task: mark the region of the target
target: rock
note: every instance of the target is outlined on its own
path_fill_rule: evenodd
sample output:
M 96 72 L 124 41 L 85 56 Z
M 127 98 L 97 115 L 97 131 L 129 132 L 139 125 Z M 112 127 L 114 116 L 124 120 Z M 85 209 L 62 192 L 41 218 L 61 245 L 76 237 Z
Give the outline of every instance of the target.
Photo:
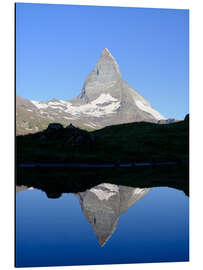
M 44 135 L 46 136 L 49 135 L 47 136 L 54 134 L 55 132 L 56 131 L 64 129 L 63 128 L 63 126 L 59 123 L 52 123 L 50 124 L 49 124 L 47 129 L 45 130 Z
M 66 138 L 64 142 L 64 145 L 70 144 L 74 146 L 84 145 L 89 145 L 93 143 L 94 141 L 94 135 L 84 130 L 82 130 L 73 126 L 71 123 L 70 125 L 66 127 L 67 132 L 68 130 Z
M 63 128 L 62 124 L 58 123 L 51 123 L 50 125 L 49 123 L 47 130 L 58 130 L 63 129 Z
M 76 129 L 76 127 L 72 125 L 72 123 L 70 123 L 70 125 L 67 126 L 66 129 Z

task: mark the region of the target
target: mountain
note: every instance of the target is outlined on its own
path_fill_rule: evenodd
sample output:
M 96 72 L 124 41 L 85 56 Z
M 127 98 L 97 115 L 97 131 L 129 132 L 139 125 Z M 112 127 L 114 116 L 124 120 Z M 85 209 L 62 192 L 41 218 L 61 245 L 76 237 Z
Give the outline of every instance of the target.
M 117 226 L 120 215 L 128 210 L 130 207 L 144 196 L 146 195 L 150 188 L 134 188 L 105 183 L 103 183 L 92 188 L 84 192 L 77 193 L 76 196 L 80 203 L 82 210 L 83 214 L 91 225 L 97 237 L 99 245 L 103 246 L 108 240 L 111 237 Z
M 151 106 L 149 102 L 136 91 L 126 82 L 122 78 L 121 71 L 116 61 L 107 48 L 105 48 L 102 52 L 101 56 L 96 65 L 86 79 L 80 94 L 75 98 L 69 101 L 53 99 L 47 102 L 42 102 L 30 100 L 30 101 L 17 96 L 16 101 L 16 106 L 17 134 L 32 133 L 46 128 L 49 123 L 54 122 L 58 122 L 64 125 L 72 124 L 79 127 L 88 129 L 98 129 L 106 126 L 124 123 L 143 121 L 150 122 L 156 122 L 165 118 Z

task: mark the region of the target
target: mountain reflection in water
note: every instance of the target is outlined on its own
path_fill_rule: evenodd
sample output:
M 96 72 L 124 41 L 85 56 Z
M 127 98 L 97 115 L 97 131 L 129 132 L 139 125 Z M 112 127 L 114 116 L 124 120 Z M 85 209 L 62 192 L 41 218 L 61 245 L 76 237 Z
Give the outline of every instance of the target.
M 94 231 L 97 236 L 98 242 L 100 246 L 104 245 L 112 235 L 117 226 L 120 215 L 126 211 L 136 202 L 142 198 L 150 189 L 148 188 L 134 188 L 105 183 L 93 187 L 89 190 L 82 192 L 76 194 L 81 206 L 83 214 L 87 219 L 93 228 Z
M 77 181 L 77 187 L 64 181 L 63 185 L 58 186 L 47 179 L 45 184 L 37 178 L 32 182 L 24 179 L 24 184 L 19 184 L 16 189 L 16 267 L 28 267 L 103 264 L 126 263 L 188 261 L 189 257 L 189 200 L 183 191 L 166 187 L 133 187 L 112 183 L 100 183 L 91 187 L 89 182 L 85 189 L 81 179 L 81 186 Z
M 16 250 L 17 266 L 43 266 L 87 264 L 143 262 L 174 261 L 188 260 L 188 207 L 189 185 L 189 173 L 188 166 L 171 166 L 173 167 L 139 169 L 135 168 L 125 169 L 121 168 L 109 169 L 68 169 L 44 168 L 34 169 L 18 168 L 16 176 L 16 241 L 17 245 Z M 134 204 L 142 198 L 140 203 Z M 70 251 L 66 257 L 66 250 Z M 32 249 L 29 248 L 32 242 Z
M 117 226 L 120 215 L 125 212 L 135 203 L 148 193 L 151 188 L 135 188 L 107 183 L 103 183 L 86 190 L 85 192 L 80 192 L 73 194 L 78 198 L 83 214 L 86 218 L 92 227 L 97 237 L 99 245 L 103 246 L 113 234 Z M 33 189 L 32 187 L 20 186 L 16 186 L 16 192 Z

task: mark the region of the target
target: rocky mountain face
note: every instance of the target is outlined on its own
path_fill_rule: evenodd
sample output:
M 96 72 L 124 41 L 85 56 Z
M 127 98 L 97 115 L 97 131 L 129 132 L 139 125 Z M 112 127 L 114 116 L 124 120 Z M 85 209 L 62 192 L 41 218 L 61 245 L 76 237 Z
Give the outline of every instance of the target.
M 116 61 L 106 47 L 102 52 L 101 56 L 93 70 L 87 77 L 79 96 L 69 101 L 53 99 L 47 102 L 29 101 L 17 96 L 16 101 L 16 118 L 17 134 L 32 133 L 45 128 L 52 122 L 58 122 L 65 125 L 72 124 L 81 128 L 92 129 L 98 129 L 110 125 L 139 121 L 156 122 L 165 118 L 154 109 L 149 102 L 130 86 L 127 82 L 123 81 L 120 69 Z
M 120 215 L 128 210 L 130 207 L 144 196 L 146 195 L 150 188 L 135 188 L 104 183 L 83 192 L 77 193 L 76 196 L 80 203 L 83 214 L 91 225 L 97 237 L 99 245 L 103 246 L 108 240 L 111 237 L 117 226 Z

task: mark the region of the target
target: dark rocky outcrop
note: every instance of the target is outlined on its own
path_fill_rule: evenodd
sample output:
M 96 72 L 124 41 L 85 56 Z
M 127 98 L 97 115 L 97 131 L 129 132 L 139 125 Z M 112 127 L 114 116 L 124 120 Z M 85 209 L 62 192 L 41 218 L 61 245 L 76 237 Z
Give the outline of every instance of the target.
M 62 146 L 62 147 L 68 144 L 76 147 L 77 146 L 85 146 L 92 145 L 93 142 L 94 144 L 94 135 L 90 133 L 87 131 L 80 129 L 76 127 L 71 124 L 65 128 L 59 123 L 51 123 L 45 130 L 29 136 L 33 136 L 38 139 L 46 141 L 53 140 L 59 141 L 58 142 L 58 144 Z
M 63 128 L 63 126 L 59 123 L 53 123 L 49 124 L 47 129 L 50 130 L 50 129 L 53 130 L 58 130 Z
M 72 123 L 69 124 L 71 125 L 69 125 L 65 128 L 70 129 L 76 129 L 76 127 L 72 125 Z
M 66 129 L 68 131 L 67 134 L 65 141 L 65 144 L 72 144 L 73 146 L 88 145 L 92 144 L 94 141 L 94 135 L 84 130 L 82 130 L 73 126 L 71 123 Z
M 63 128 L 62 124 L 58 123 L 52 123 L 48 125 L 47 131 L 52 131 L 59 130 L 63 129 Z

